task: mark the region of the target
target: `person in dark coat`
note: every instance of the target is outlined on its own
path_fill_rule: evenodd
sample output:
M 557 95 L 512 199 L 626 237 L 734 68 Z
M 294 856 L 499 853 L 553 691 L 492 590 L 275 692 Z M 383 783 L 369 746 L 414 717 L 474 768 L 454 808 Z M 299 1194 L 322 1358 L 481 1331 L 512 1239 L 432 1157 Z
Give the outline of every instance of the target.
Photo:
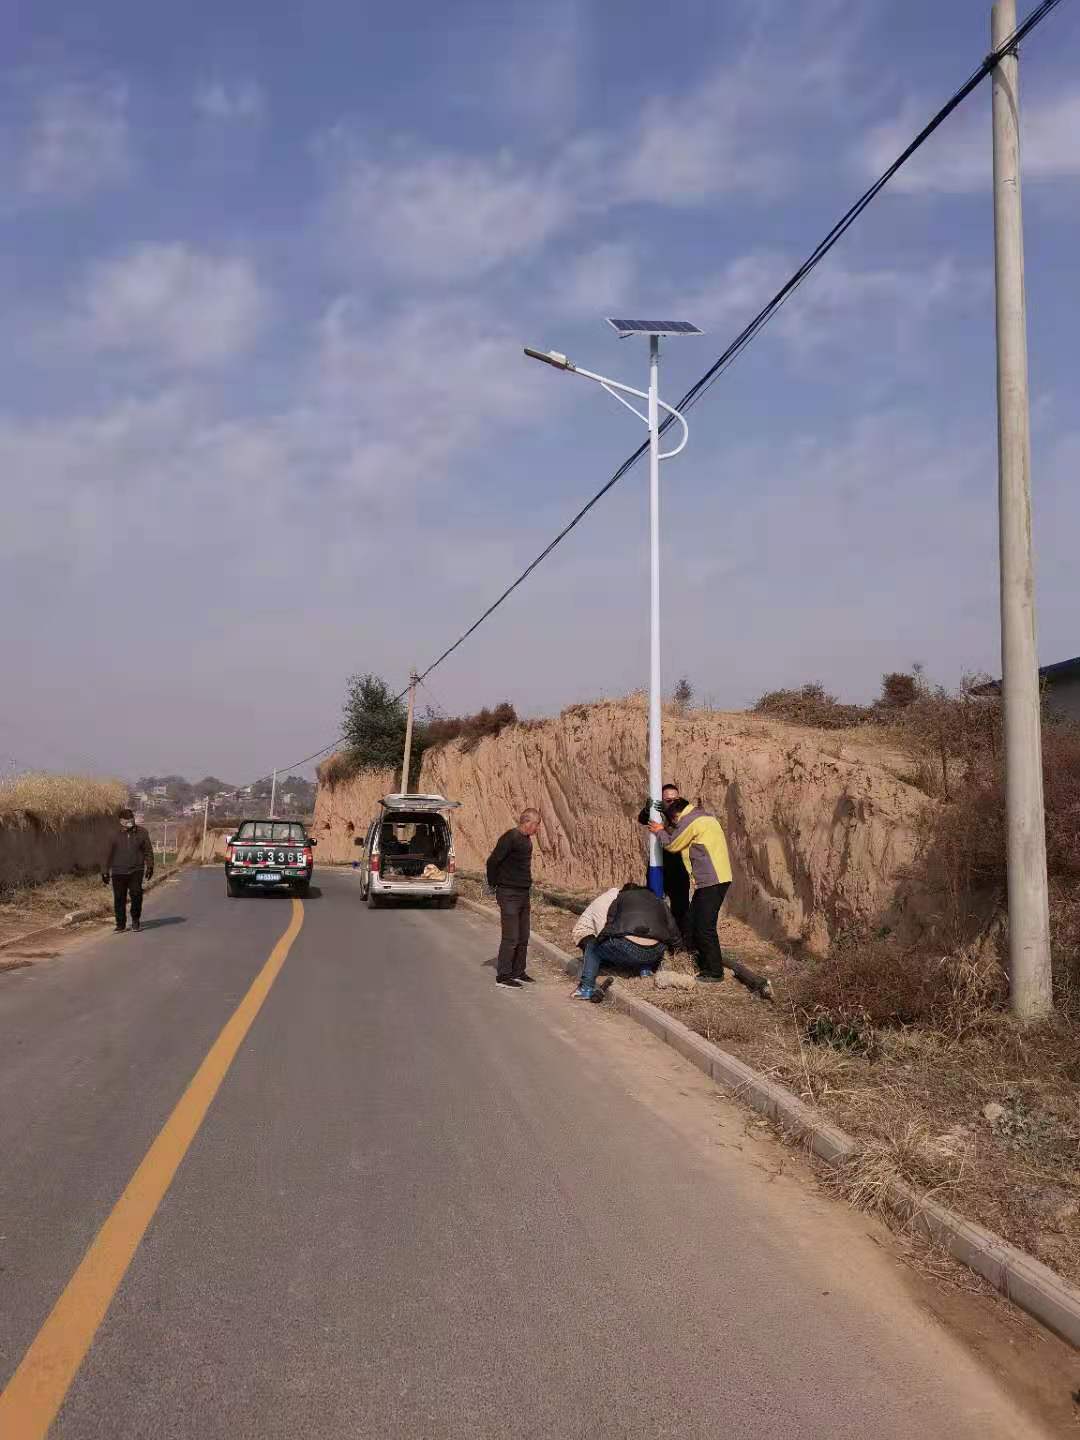
M 683 948 L 690 951 L 689 915 L 691 900 L 691 886 L 690 875 L 681 856 L 663 849 L 662 854 L 664 893 L 671 907 L 671 912 L 679 931 Z M 661 805 L 665 806 L 679 797 L 679 787 L 671 781 L 663 785 L 661 795 Z M 646 826 L 658 818 L 653 812 L 651 802 L 647 801 L 638 816 L 638 824 Z
M 501 941 L 498 954 L 496 980 L 498 985 L 509 988 L 520 988 L 521 982 L 531 982 L 533 978 L 525 970 L 530 932 L 530 900 L 532 884 L 532 838 L 540 828 L 541 818 L 538 810 L 530 808 L 523 811 L 516 826 L 501 835 L 486 863 L 487 882 L 496 894 L 501 922 Z
M 642 977 L 653 976 L 662 964 L 666 950 L 678 948 L 680 936 L 672 915 L 665 903 L 647 887 L 628 884 L 619 889 L 613 888 L 602 893 L 587 907 L 575 925 L 572 938 L 583 953 L 582 973 L 573 998 L 601 1001 L 604 992 L 596 983 L 601 966 L 623 970 Z
M 151 880 L 154 869 L 154 854 L 149 834 L 146 829 L 136 824 L 133 811 L 128 807 L 118 811 L 119 828 L 111 843 L 102 875 L 102 883 L 107 885 L 111 877 L 113 889 L 116 934 L 126 931 L 128 899 L 129 895 L 132 930 L 138 932 L 141 928 L 141 919 L 144 879 Z

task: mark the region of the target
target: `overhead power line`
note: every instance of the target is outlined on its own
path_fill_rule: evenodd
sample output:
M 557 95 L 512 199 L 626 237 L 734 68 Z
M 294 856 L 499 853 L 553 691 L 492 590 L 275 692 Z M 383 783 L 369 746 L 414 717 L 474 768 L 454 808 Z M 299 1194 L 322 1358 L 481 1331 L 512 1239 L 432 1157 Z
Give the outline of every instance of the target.
M 811 254 L 674 407 L 679 411 L 692 407 L 706 391 L 742 353 L 788 299 L 795 292 L 900 169 L 993 70 L 1002 58 L 1028 36 L 1062 0 L 1043 0 L 1001 47 L 990 53 L 968 79 L 941 108 L 897 158 L 836 223 Z M 647 440 L 628 456 L 605 483 L 525 569 L 450 646 L 439 655 L 418 677 L 422 681 L 455 651 L 508 599 L 649 449 Z M 661 434 L 674 422 L 669 415 L 660 426 Z
M 744 351 L 845 234 L 888 183 L 963 102 L 990 75 L 1004 56 L 1010 53 L 1042 23 L 1063 0 L 1042 0 L 1004 43 L 990 53 L 874 183 L 848 209 L 794 273 L 687 392 L 673 408 L 682 411 L 691 408 Z M 505 590 L 416 678 L 422 682 L 453 653 L 512 595 L 648 451 L 647 440 L 626 457 L 611 476 Z M 343 739 L 341 735 L 297 765 L 304 764 L 329 752 Z M 669 415 L 659 427 L 662 434 L 674 421 Z M 408 692 L 407 686 L 394 699 L 401 700 Z

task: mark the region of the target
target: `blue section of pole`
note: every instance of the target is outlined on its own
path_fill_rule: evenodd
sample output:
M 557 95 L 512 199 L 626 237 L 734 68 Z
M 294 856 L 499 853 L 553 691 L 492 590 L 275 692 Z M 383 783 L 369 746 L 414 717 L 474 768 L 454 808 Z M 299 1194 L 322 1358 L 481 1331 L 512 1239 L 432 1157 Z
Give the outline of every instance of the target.
M 648 888 L 658 897 L 663 898 L 664 893 L 663 874 L 663 870 L 662 866 L 658 866 L 650 865 L 648 871 Z

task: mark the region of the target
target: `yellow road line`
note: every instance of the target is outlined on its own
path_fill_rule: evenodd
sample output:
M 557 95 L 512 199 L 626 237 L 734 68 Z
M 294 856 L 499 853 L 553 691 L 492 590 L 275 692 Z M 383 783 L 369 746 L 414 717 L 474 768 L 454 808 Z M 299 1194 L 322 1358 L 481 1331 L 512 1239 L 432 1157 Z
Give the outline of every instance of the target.
M 283 965 L 303 923 L 303 904 L 293 899 L 291 922 L 216 1040 L 85 1255 L 0 1397 L 0 1435 L 5 1440 L 44 1440 L 145 1233 Z

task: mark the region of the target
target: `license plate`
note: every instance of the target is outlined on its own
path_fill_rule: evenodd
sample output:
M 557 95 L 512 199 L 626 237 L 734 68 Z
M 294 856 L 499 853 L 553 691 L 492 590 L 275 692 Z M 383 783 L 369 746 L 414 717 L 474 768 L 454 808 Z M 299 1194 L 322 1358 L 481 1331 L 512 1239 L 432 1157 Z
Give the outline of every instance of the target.
M 277 872 L 258 872 L 255 877 L 257 882 L 272 883 L 280 883 L 282 879 L 281 873 Z

